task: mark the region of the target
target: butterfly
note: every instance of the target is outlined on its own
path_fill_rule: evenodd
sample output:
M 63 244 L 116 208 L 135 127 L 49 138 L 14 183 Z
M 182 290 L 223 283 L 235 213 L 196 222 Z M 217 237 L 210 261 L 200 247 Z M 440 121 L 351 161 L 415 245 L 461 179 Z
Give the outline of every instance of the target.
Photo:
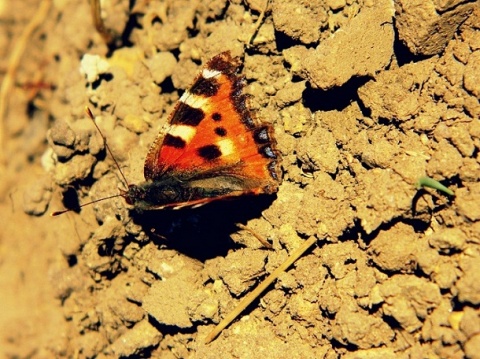
M 273 194 L 278 190 L 282 177 L 280 165 L 281 157 L 277 150 L 272 127 L 257 120 L 247 107 L 248 96 L 243 93 L 246 79 L 238 74 L 241 63 L 240 58 L 234 57 L 227 51 L 217 55 L 207 62 L 191 87 L 185 91 L 175 106 L 169 118 L 169 127 L 165 135 L 159 134 L 147 154 L 144 166 L 145 182 L 137 185 L 131 183 L 119 194 L 95 200 L 79 207 L 111 198 L 121 196 L 138 211 L 170 208 L 197 207 L 216 200 L 231 198 L 243 195 Z M 87 107 L 87 115 L 92 119 L 100 134 L 91 111 Z M 70 210 L 53 212 L 51 216 L 57 216 Z
M 241 64 L 240 58 L 234 57 L 227 51 L 214 56 L 203 68 L 189 89 L 185 91 L 175 106 L 169 118 L 169 128 L 164 136 L 160 134 L 153 143 L 146 157 L 144 168 L 145 182 L 137 185 L 128 185 L 128 189 L 121 194 L 130 205 L 139 210 L 148 210 L 168 208 L 197 207 L 213 201 L 249 194 L 255 195 L 276 193 L 281 180 L 280 156 L 277 150 L 272 127 L 255 119 L 247 107 L 248 96 L 243 93 L 246 81 L 244 77 L 237 74 Z

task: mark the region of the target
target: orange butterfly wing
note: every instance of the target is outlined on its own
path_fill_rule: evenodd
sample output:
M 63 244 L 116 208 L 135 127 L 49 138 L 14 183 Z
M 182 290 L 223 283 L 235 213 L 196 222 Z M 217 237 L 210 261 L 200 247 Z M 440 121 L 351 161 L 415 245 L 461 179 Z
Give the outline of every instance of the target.
M 273 130 L 270 126 L 256 122 L 246 107 L 247 96 L 243 92 L 245 80 L 236 74 L 241 63 L 238 58 L 232 58 L 229 52 L 224 52 L 211 59 L 204 68 L 190 89 L 183 94 L 170 117 L 170 128 L 162 140 L 159 136 L 152 146 L 146 158 L 144 171 L 147 181 L 157 181 L 171 175 L 181 181 L 200 181 L 198 185 L 223 186 L 232 186 L 238 189 L 229 195 L 239 195 L 243 193 L 272 193 L 276 191 L 281 177 L 279 155 L 275 148 L 275 142 L 273 138 Z

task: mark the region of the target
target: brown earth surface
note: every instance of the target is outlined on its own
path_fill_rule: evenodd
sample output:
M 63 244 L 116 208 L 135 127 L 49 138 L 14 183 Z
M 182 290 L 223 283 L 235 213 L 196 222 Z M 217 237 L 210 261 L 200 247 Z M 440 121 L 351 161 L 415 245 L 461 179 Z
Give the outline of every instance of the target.
M 1 162 L 0 167 L 0 358 L 97 357 L 238 358 L 480 358 L 480 11 L 478 1 L 439 1 L 271 0 L 264 15 L 265 0 L 165 1 L 148 0 L 103 2 L 102 17 L 112 40 L 109 45 L 95 29 L 88 0 L 4 1 L 0 1 L 0 71 L 4 109 L 0 130 Z M 176 101 L 208 58 L 227 50 L 242 58 L 251 108 L 259 119 L 274 125 L 285 178 L 276 196 L 247 197 L 192 209 L 137 213 L 120 196 L 52 218 L 50 212 L 118 193 L 123 182 L 96 129 L 83 111 L 89 105 L 129 183 L 143 181 L 143 162 L 149 146 L 165 124 Z M 306 239 L 317 237 L 316 246 L 305 254 L 211 344 L 204 344 L 205 337 L 228 312 Z M 454 191 L 454 196 L 428 188 L 417 189 L 416 182 L 427 175 Z M 240 222 L 271 242 L 274 250 L 266 250 L 249 231 L 234 226 Z

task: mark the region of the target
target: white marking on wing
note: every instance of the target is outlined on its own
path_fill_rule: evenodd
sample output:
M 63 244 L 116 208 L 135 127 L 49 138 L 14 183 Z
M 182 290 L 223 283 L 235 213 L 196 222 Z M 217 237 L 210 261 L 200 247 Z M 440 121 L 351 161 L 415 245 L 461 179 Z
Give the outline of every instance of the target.
M 228 156 L 234 153 L 235 149 L 234 142 L 229 139 L 224 139 L 217 142 L 216 143 L 216 144 L 219 148 L 222 154 L 222 156 Z
M 196 133 L 196 128 L 192 126 L 185 125 L 181 125 L 175 124 L 177 125 L 171 125 L 167 133 L 173 136 L 182 138 L 186 143 L 189 143 Z
M 202 70 L 202 76 L 206 79 L 208 79 L 220 76 L 221 74 L 221 72 L 217 70 L 214 70 L 206 68 Z
M 181 97 L 179 101 L 193 108 L 200 109 L 201 109 L 205 112 L 207 112 L 209 105 L 209 99 L 208 97 L 204 97 L 192 94 L 187 89 Z

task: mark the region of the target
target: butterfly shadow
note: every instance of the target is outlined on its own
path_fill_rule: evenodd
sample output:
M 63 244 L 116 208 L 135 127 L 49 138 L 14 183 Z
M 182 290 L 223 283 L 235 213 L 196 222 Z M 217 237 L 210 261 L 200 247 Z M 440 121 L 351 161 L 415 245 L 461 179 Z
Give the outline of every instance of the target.
M 261 212 L 271 204 L 275 198 L 273 194 L 263 196 L 245 196 L 233 199 L 213 202 L 198 208 L 184 208 L 180 210 L 167 209 L 156 211 L 145 211 L 141 213 L 133 210 L 131 214 L 133 221 L 141 226 L 149 235 L 151 240 L 158 245 L 174 249 L 188 256 L 202 261 L 219 256 L 225 256 L 229 250 L 242 247 L 231 239 L 230 235 L 238 231 L 237 223 L 245 223 L 250 219 L 261 216 Z

